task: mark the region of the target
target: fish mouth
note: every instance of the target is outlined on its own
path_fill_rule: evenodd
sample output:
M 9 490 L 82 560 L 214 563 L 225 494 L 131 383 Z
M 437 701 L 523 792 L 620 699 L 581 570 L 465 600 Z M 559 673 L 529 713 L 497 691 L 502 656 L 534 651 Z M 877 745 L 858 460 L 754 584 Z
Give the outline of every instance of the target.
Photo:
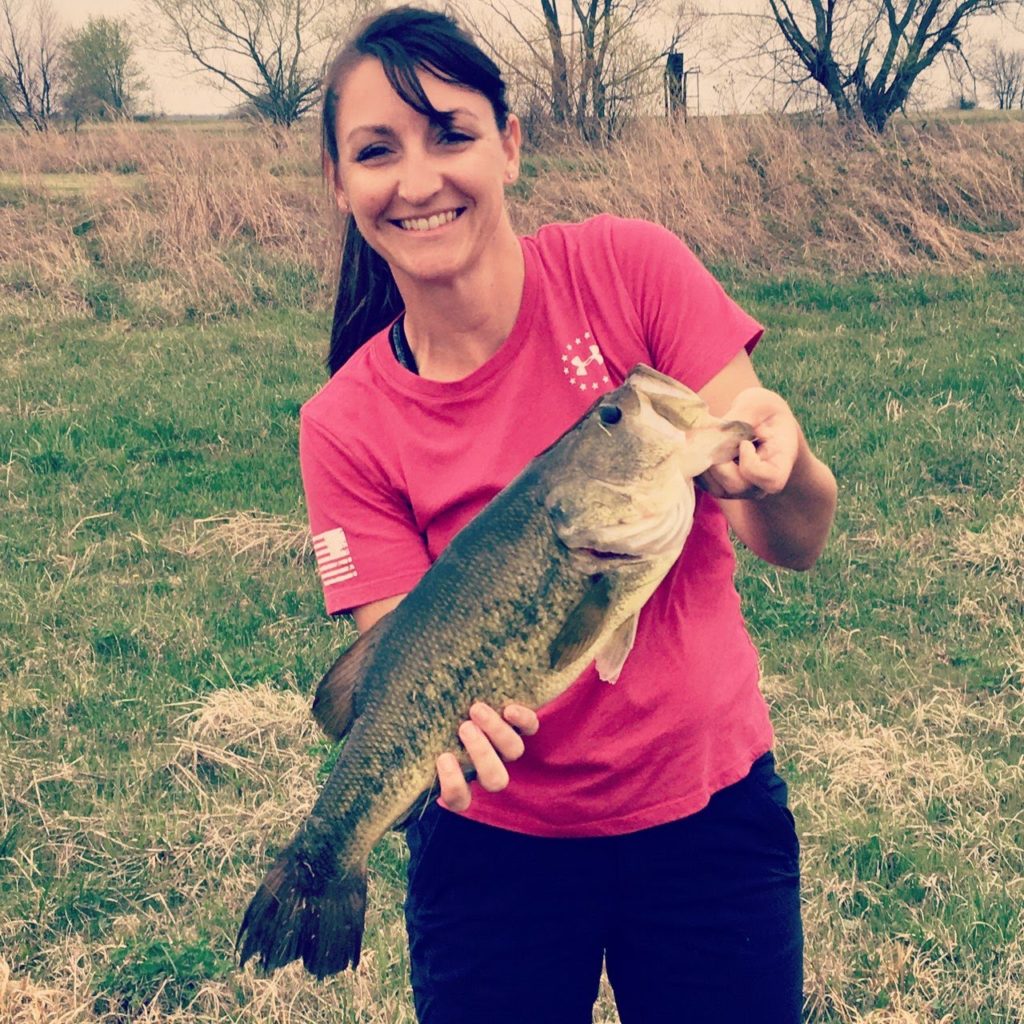
M 587 547 L 575 549 L 578 551 L 599 560 L 621 560 L 634 562 L 642 560 L 643 556 L 639 554 L 603 550 Z

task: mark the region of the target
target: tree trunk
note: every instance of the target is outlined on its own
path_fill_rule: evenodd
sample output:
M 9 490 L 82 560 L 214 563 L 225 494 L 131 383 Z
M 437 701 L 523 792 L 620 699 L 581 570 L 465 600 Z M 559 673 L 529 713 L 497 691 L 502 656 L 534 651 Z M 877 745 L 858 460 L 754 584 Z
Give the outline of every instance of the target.
M 551 114 L 555 124 L 564 124 L 570 119 L 570 104 L 568 86 L 568 70 L 562 42 L 562 35 L 557 12 L 556 0 L 540 0 L 552 58 L 550 70 L 551 90 Z

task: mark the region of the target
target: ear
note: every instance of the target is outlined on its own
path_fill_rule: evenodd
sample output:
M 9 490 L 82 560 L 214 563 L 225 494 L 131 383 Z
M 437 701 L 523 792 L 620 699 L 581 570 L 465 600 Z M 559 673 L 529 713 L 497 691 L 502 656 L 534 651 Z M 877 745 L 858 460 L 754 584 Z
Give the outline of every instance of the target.
M 325 151 L 323 158 L 323 166 L 324 176 L 330 181 L 336 204 L 339 210 L 343 215 L 350 212 L 348 201 L 345 194 L 338 165 L 332 161 Z
M 512 184 L 518 179 L 520 168 L 520 156 L 522 139 L 520 122 L 514 114 L 508 114 L 505 130 L 502 134 L 502 142 L 506 160 L 504 178 L 505 184 Z
M 340 180 L 339 176 L 335 173 L 334 180 L 334 192 L 335 200 L 338 210 L 343 214 L 348 214 L 350 209 L 346 194 Z

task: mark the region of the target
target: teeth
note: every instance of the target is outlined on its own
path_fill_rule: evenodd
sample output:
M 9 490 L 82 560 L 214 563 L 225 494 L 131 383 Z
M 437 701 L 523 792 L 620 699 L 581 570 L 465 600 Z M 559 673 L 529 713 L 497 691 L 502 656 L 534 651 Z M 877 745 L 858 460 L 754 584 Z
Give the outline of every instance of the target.
M 429 230 L 451 222 L 457 217 L 457 211 L 450 210 L 443 213 L 433 215 L 428 218 L 417 218 L 402 220 L 399 221 L 401 228 L 405 230 L 418 231 Z

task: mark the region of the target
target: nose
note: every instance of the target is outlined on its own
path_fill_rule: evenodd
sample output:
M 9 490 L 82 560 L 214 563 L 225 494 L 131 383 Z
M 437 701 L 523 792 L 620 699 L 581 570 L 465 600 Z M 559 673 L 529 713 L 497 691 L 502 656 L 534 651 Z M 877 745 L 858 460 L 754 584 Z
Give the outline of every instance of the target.
M 443 180 L 440 170 L 426 153 L 409 154 L 402 164 L 398 189 L 399 198 L 413 206 L 424 205 L 442 188 Z

